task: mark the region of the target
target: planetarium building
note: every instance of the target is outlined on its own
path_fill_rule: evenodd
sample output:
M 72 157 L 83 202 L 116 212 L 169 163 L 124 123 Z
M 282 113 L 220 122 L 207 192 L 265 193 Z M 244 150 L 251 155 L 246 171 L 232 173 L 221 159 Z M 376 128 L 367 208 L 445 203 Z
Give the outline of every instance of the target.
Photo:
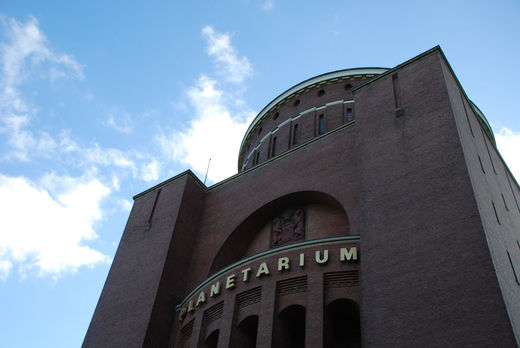
M 469 100 L 439 46 L 393 68 L 360 68 L 330 72 L 301 82 L 279 95 L 258 114 L 245 133 L 239 152 L 237 174 L 208 188 L 189 170 L 135 196 L 134 205 L 82 347 L 274 347 L 515 347 L 520 341 L 520 189 L 497 150 L 492 130 L 482 112 Z

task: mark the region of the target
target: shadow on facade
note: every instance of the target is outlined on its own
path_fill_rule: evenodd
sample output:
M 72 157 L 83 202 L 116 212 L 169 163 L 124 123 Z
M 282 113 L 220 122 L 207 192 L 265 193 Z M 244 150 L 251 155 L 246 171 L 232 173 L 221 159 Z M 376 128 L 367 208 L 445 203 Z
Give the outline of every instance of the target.
M 360 320 L 359 307 L 357 303 L 351 300 L 345 299 L 337 299 L 326 306 L 324 316 L 324 348 L 347 348 L 357 348 L 361 347 L 361 339 Z
M 321 236 L 315 236 L 315 238 L 337 236 L 350 234 L 350 226 L 347 214 L 341 203 L 335 198 L 327 193 L 316 191 L 299 191 L 275 199 L 258 209 L 240 223 L 229 236 L 223 244 L 214 259 L 208 275 L 215 273 L 222 268 L 235 262 L 247 256 L 251 249 L 251 244 L 260 233 L 261 227 L 266 225 L 275 214 L 287 208 L 295 206 L 304 206 L 323 207 L 322 211 L 316 213 L 323 221 L 331 220 L 335 221 L 334 226 L 327 226 L 329 229 L 322 228 L 328 233 Z M 332 214 L 333 216 L 319 216 L 319 215 L 325 213 Z M 267 245 L 260 249 L 264 250 L 269 247 L 267 239 Z
M 305 336 L 306 308 L 300 305 L 291 305 L 281 311 L 275 319 L 273 339 L 273 348 L 305 348 Z
M 217 330 L 213 331 L 206 339 L 204 345 L 205 348 L 216 348 L 218 344 L 219 332 L 218 328 Z
M 236 329 L 231 345 L 232 348 L 255 348 L 256 346 L 257 335 L 258 323 L 258 315 L 252 315 L 243 319 L 239 324 Z

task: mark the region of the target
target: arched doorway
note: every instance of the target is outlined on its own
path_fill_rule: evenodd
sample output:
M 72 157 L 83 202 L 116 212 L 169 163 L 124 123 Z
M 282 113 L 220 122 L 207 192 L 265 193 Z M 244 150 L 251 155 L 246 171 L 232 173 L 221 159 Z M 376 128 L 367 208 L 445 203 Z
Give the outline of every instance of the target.
M 357 348 L 361 347 L 361 339 L 360 320 L 359 307 L 357 303 L 348 299 L 338 299 L 328 304 L 325 309 L 324 322 L 324 348 Z
M 232 340 L 231 347 L 236 348 L 255 348 L 256 346 L 257 335 L 258 321 L 258 315 L 250 315 L 241 321 L 236 328 Z
M 305 348 L 305 334 L 306 312 L 305 306 L 297 305 L 291 305 L 280 312 L 275 320 L 275 326 L 273 332 L 273 348 Z
M 204 344 L 204 348 L 216 348 L 218 344 L 219 332 L 218 328 L 217 330 L 214 330 L 206 339 Z

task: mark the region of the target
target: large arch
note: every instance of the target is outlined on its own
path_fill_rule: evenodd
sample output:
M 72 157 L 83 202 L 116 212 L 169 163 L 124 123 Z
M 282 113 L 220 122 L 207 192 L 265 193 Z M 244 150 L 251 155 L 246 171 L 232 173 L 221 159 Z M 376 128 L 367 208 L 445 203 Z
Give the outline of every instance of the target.
M 328 215 L 316 220 L 326 225 L 322 230 L 325 237 L 348 235 L 350 232 L 349 219 L 341 203 L 331 195 L 326 193 L 315 191 L 301 191 L 288 194 L 275 199 L 259 208 L 238 225 L 222 245 L 214 259 L 208 275 L 210 275 L 227 266 L 247 256 L 256 252 L 268 249 L 270 244 L 263 243 L 261 247 L 257 246 L 254 248 L 251 247 L 252 242 L 258 239 L 259 232 L 266 229 L 271 218 L 276 214 L 288 208 L 296 206 L 307 206 L 312 207 L 315 214 Z M 319 238 L 319 236 L 313 235 L 305 237 L 309 239 Z

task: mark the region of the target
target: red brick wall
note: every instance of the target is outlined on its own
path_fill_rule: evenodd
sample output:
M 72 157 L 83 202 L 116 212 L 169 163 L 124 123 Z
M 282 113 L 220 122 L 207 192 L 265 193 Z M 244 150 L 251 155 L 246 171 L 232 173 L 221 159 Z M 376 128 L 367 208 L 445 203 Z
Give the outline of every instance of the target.
M 154 190 L 137 198 L 83 346 L 167 346 L 169 336 L 170 346 L 197 347 L 214 330 L 219 329 L 219 347 L 227 347 L 240 320 L 251 314 L 258 314 L 258 347 L 269 347 L 276 335 L 279 311 L 292 304 L 304 304 L 306 312 L 306 347 L 323 346 L 324 307 L 335 299 L 348 297 L 361 306 L 362 346 L 497 346 L 515 346 L 515 340 L 511 322 L 518 323 L 520 300 L 507 254 L 518 264 L 520 255 L 513 245 L 517 237 L 520 210 L 514 200 L 520 198 L 518 189 L 489 141 L 487 151 L 479 124 L 471 110 L 469 116 L 475 137 L 470 134 L 456 82 L 444 61 L 440 49 L 433 50 L 360 87 L 346 90 L 343 83 L 316 88 L 296 97 L 280 107 L 278 120 L 268 119 L 262 123 L 262 133 L 252 130 L 251 149 L 277 125 L 307 109 L 340 99 L 355 101 L 355 122 L 345 125 L 346 108 L 354 108 L 354 104 L 328 106 L 325 112 L 328 133 L 315 139 L 318 112 L 310 112 L 297 119 L 303 146 L 267 161 L 271 138 L 260 149 L 260 164 L 206 190 L 189 172 L 163 184 L 149 229 L 145 230 L 158 191 Z M 309 207 L 306 240 L 344 234 L 360 236 L 360 261 L 354 265 L 330 264 L 325 268 L 315 264 L 286 273 L 275 273 L 262 281 L 252 281 L 222 295 L 221 320 L 205 324 L 203 313 L 219 301 L 203 305 L 181 323 L 176 320 L 175 305 L 181 303 L 192 289 L 223 267 L 267 246 L 270 218 L 285 208 L 302 204 Z M 327 272 L 342 271 L 346 268 L 360 271 L 360 286 L 338 289 L 325 288 Z M 280 281 L 306 275 L 307 291 L 289 297 L 281 297 L 277 292 Z M 244 311 L 237 310 L 236 295 L 259 286 L 261 290 L 261 301 Z M 279 151 L 288 149 L 292 128 L 290 122 L 276 133 Z M 191 319 L 193 324 L 190 338 L 183 342 L 181 328 L 186 329 Z M 399 117 L 396 113 L 394 90 L 399 92 L 398 105 L 404 113 Z M 494 202 L 501 224 L 497 220 L 490 202 Z M 478 155 L 487 173 L 481 173 Z M 510 210 L 500 201 L 502 193 Z M 293 106 L 294 99 L 300 99 L 300 105 Z M 266 262 L 277 262 L 273 255 Z M 317 95 L 322 87 L 326 94 Z M 252 157 L 246 168 L 251 168 Z

